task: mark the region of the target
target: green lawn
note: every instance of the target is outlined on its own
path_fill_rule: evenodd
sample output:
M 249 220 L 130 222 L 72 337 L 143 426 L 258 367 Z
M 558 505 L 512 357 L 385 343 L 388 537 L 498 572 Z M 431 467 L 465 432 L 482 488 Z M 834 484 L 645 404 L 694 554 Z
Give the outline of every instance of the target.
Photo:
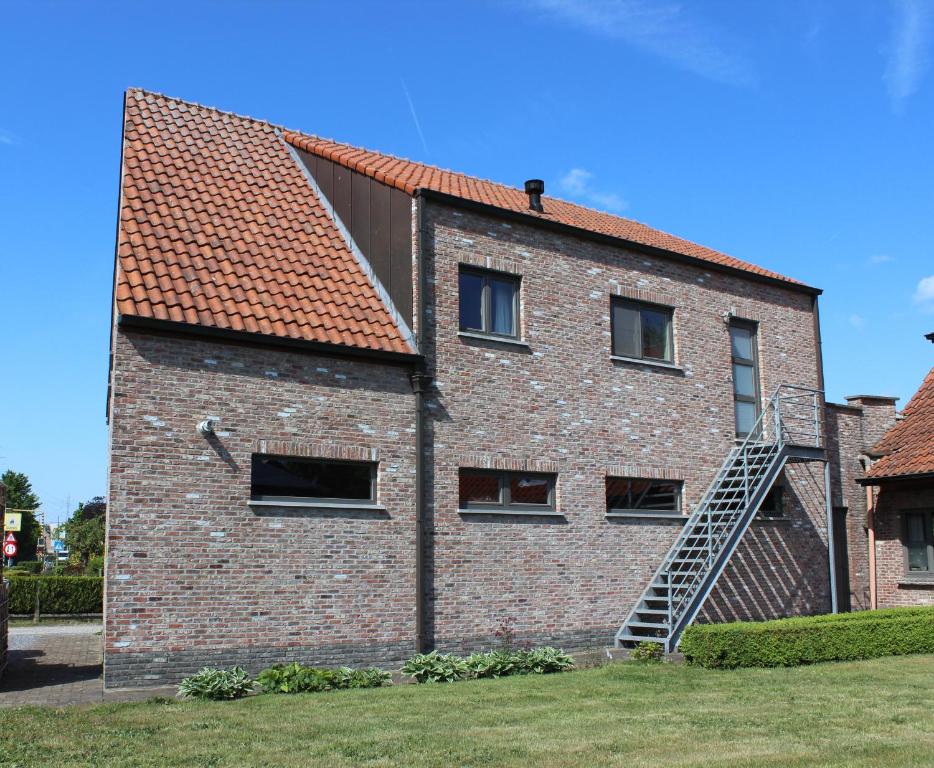
M 330 766 L 680 766 L 934 766 L 934 656 L 915 656 L 787 669 L 710 671 L 678 665 L 646 666 L 620 664 L 560 675 L 303 695 L 266 695 L 229 703 L 154 702 L 89 708 L 0 710 L 0 766 Z

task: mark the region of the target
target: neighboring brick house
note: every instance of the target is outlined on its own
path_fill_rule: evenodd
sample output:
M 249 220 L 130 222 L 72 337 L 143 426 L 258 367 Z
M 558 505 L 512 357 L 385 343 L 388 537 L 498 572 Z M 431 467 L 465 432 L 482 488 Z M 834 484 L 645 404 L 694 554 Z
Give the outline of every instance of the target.
M 890 414 L 882 414 L 877 423 L 881 426 L 891 426 L 865 452 L 868 469 L 859 481 L 865 488 L 868 502 L 871 506 L 867 520 L 867 531 L 873 567 L 869 568 L 871 590 L 875 598 L 873 607 L 934 605 L 934 368 L 932 368 L 916 393 L 895 421 L 894 404 Z M 934 334 L 927 337 L 934 342 Z
M 513 618 L 520 641 L 579 647 L 608 645 L 739 436 L 751 431 L 760 406 L 780 383 L 822 390 L 817 289 L 640 224 L 542 195 L 534 182 L 525 191 L 283 129 L 263 122 L 132 89 L 126 93 L 108 409 L 111 435 L 105 609 L 105 680 L 108 687 L 171 682 L 205 664 L 242 664 L 252 670 L 289 659 L 328 664 L 397 663 L 418 649 L 465 650 L 490 645 L 499 622 Z M 789 464 L 704 606 L 705 619 L 758 618 L 827 611 L 831 607 L 824 466 L 814 461 Z

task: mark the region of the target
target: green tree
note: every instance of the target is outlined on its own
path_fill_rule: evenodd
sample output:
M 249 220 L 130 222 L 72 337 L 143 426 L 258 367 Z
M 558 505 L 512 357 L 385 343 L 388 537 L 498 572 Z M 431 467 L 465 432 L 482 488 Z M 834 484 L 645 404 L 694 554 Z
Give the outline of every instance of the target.
M 18 549 L 17 561 L 35 560 L 37 540 L 41 534 L 41 526 L 32 511 L 40 506 L 39 498 L 34 492 L 26 474 L 7 469 L 0 478 L 0 482 L 6 487 L 6 509 L 28 510 L 22 513 L 22 524 L 21 531 L 15 534 L 17 539 Z
M 95 497 L 89 501 L 80 503 L 69 519 L 62 525 L 64 542 L 71 555 L 78 555 L 83 565 L 87 565 L 91 557 L 102 555 L 104 550 L 106 503 L 103 497 Z

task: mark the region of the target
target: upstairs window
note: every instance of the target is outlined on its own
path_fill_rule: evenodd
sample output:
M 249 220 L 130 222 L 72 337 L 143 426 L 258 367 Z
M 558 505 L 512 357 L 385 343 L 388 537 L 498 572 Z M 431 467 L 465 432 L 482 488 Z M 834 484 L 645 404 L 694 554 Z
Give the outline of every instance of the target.
M 927 573 L 934 572 L 934 513 L 927 511 L 905 513 L 905 540 L 907 569 L 908 573 Z
M 363 504 L 376 504 L 376 464 L 369 462 L 347 461 L 289 456 L 253 454 L 251 468 L 251 500 L 270 502 L 309 502 Z
M 606 477 L 606 507 L 608 513 L 651 512 L 680 512 L 681 506 L 682 485 L 681 481 L 614 477 Z
M 460 469 L 459 474 L 459 507 L 463 510 L 500 510 L 555 511 L 555 475 L 551 474 L 510 472 L 488 470 Z
M 461 331 L 473 332 L 509 338 L 518 338 L 519 320 L 519 277 L 493 271 L 462 267 L 459 276 L 459 326 Z
M 658 361 L 671 363 L 673 359 L 672 328 L 672 309 L 666 307 L 632 301 L 626 299 L 614 298 L 611 307 L 611 329 L 613 356 Z

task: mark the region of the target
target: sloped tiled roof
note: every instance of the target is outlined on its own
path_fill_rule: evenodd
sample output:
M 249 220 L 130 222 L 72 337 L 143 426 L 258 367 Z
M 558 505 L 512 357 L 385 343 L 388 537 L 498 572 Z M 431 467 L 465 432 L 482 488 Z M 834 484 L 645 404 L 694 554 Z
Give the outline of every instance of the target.
M 422 188 L 643 245 L 787 283 L 789 287 L 813 290 L 792 279 L 633 221 L 546 196 L 544 214 L 530 211 L 524 190 L 276 127 L 268 123 L 132 88 L 126 95 L 120 213 L 118 230 L 115 308 L 121 319 L 140 318 L 396 353 L 413 353 L 406 327 L 383 300 L 313 190 L 286 143 L 322 156 L 413 195 Z
M 121 201 L 117 246 L 116 311 L 122 316 L 162 320 L 389 352 L 412 353 L 405 336 L 323 207 L 285 144 L 272 125 L 136 89 L 126 93 Z
M 650 246 L 715 264 L 782 281 L 798 287 L 806 287 L 803 283 L 632 220 L 581 206 L 549 196 L 543 196 L 544 213 L 529 210 L 529 199 L 524 190 L 424 164 L 285 129 L 282 136 L 291 144 L 413 195 L 421 188 L 480 203 L 643 245 Z
M 883 437 L 873 450 L 873 454 L 881 454 L 881 458 L 874 462 L 867 473 L 867 479 L 877 479 L 934 473 L 934 368 L 932 368 L 919 389 L 902 412 L 902 417 Z

